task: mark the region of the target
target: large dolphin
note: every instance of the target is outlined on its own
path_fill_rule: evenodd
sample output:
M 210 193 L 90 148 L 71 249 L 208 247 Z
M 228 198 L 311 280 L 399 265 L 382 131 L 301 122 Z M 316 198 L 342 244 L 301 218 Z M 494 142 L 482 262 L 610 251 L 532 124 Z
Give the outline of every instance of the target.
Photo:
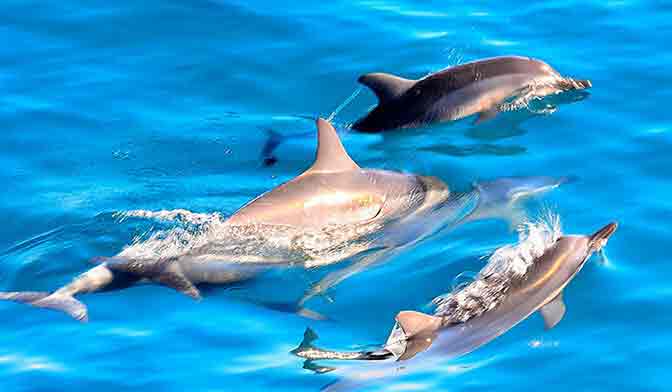
M 411 217 L 424 218 L 426 211 L 435 211 L 439 206 L 449 204 L 449 212 L 440 214 L 442 219 L 448 219 L 463 206 L 469 206 L 469 199 L 454 199 L 444 183 L 435 178 L 395 172 L 360 168 L 347 154 L 334 129 L 328 122 L 318 119 L 318 144 L 315 162 L 304 173 L 253 200 L 187 248 L 176 254 L 158 256 L 141 245 L 130 246 L 114 257 L 97 259 L 101 263 L 54 292 L 0 292 L 0 298 L 29 304 L 33 306 L 63 311 L 82 322 L 88 319 L 87 308 L 74 297 L 78 294 L 124 288 L 144 281 L 171 287 L 196 299 L 200 298 L 199 283 L 224 284 L 244 279 L 273 266 L 298 266 L 308 268 L 334 263 L 364 251 L 382 246 L 395 246 L 395 242 L 408 241 L 411 234 L 383 236 L 391 231 L 386 229 L 400 222 L 409 227 L 420 227 Z
M 541 313 L 547 329 L 553 328 L 564 316 L 566 308 L 562 298 L 563 290 L 582 268 L 593 253 L 602 249 L 617 227 L 617 223 L 610 223 L 591 235 L 562 235 L 554 228 L 542 233 L 533 233 L 517 247 L 504 247 L 493 254 L 490 261 L 473 282 L 459 290 L 436 299 L 437 309 L 433 315 L 412 311 L 403 311 L 397 314 L 396 323 L 385 345 L 376 351 L 344 352 L 321 349 L 311 345 L 316 336 L 308 330 L 301 345 L 292 353 L 308 360 L 313 369 L 323 371 L 332 369 L 319 367 L 311 361 L 322 360 L 406 361 L 422 352 L 422 358 L 429 360 L 439 358 L 443 360 L 467 354 L 498 337 L 537 311 Z M 367 374 L 382 374 L 368 370 Z M 412 362 L 423 362 L 418 358 Z
M 559 73 L 543 61 L 526 57 L 510 56 L 503 56 L 471 62 L 448 68 L 417 80 L 411 80 L 384 73 L 371 73 L 360 76 L 358 81 L 371 89 L 376 95 L 379 101 L 378 105 L 365 116 L 354 123 L 352 129 L 363 132 L 377 132 L 390 129 L 419 127 L 425 124 L 457 120 L 478 113 L 477 123 L 493 117 L 500 111 L 507 109 L 507 100 L 514 97 L 524 100 L 533 97 L 540 97 L 570 90 L 581 90 L 591 87 L 590 81 L 562 77 Z

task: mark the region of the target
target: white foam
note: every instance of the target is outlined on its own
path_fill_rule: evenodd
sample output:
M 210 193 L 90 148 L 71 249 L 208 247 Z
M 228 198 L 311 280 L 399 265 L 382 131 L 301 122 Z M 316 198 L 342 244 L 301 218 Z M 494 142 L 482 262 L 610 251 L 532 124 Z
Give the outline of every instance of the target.
M 115 214 L 115 217 L 122 221 L 128 218 L 133 217 L 151 219 L 163 221 L 176 221 L 191 224 L 201 224 L 206 223 L 215 219 L 221 219 L 220 215 L 217 213 L 210 214 L 196 213 L 183 209 L 177 209 L 173 210 L 162 210 L 158 211 L 140 210 L 133 210 L 122 212 Z
M 436 306 L 435 314 L 448 317 L 456 321 L 463 322 L 497 306 L 508 289 L 512 280 L 524 276 L 534 261 L 553 245 L 562 234 L 559 215 L 547 212 L 538 220 L 527 221 L 518 226 L 519 240 L 516 245 L 506 245 L 495 250 L 489 258 L 487 263 L 473 282 L 448 294 L 437 297 L 432 301 Z
M 221 230 L 224 220 L 219 213 L 205 214 L 191 212 L 187 210 L 180 209 L 176 210 L 149 211 L 145 210 L 134 210 L 121 213 L 116 215 L 122 220 L 131 217 L 136 217 L 181 223 L 187 227 L 177 227 L 156 232 L 145 238 L 141 235 L 136 237 L 132 244 L 123 249 L 118 256 L 138 259 L 149 258 L 153 259 L 180 256 L 192 249 L 206 243 Z
M 519 241 L 516 245 L 505 245 L 496 250 L 490 257 L 488 263 L 478 275 L 489 275 L 493 273 L 505 274 L 515 276 L 521 276 L 525 274 L 536 258 L 540 257 L 562 234 L 559 216 L 548 212 L 545 216 L 537 220 L 524 222 L 518 227 Z

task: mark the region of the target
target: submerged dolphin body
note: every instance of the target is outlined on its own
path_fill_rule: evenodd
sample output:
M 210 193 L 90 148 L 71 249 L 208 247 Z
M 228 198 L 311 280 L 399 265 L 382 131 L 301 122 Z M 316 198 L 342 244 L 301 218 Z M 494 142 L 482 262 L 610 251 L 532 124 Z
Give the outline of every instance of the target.
M 476 182 L 470 191 L 453 194 L 449 202 L 455 206 L 445 203 L 439 208 L 418 209 L 414 214 L 389 226 L 389 232 L 384 238 L 398 245 L 393 247 L 387 247 L 378 252 L 365 255 L 347 267 L 329 273 L 318 282 L 312 285 L 299 302 L 300 307 L 313 297 L 324 294 L 332 287 L 360 272 L 373 266 L 384 262 L 410 249 L 448 223 L 448 229 L 454 229 L 466 223 L 479 220 L 496 219 L 507 221 L 514 228 L 525 221 L 526 215 L 523 206 L 524 200 L 545 193 L 567 182 L 567 177 L 556 178 L 545 176 L 523 176 L 521 177 L 507 177 L 489 181 Z
M 553 328 L 564 316 L 566 308 L 562 298 L 563 290 L 585 264 L 593 253 L 602 249 L 617 227 L 616 223 L 610 223 L 592 235 L 560 235 L 559 230 L 547 233 L 543 239 L 542 250 L 525 244 L 520 249 L 505 247 L 495 252 L 490 262 L 479 274 L 475 281 L 458 291 L 436 299 L 437 309 L 434 315 L 411 311 L 401 311 L 396 317 L 396 323 L 385 345 L 377 351 L 347 352 L 332 351 L 314 347 L 312 342 L 317 337 L 311 330 L 307 331 L 302 344 L 293 351 L 294 355 L 307 359 L 312 368 L 324 371 L 331 369 L 318 367 L 313 361 L 325 360 L 402 361 L 412 358 L 421 353 L 423 358 L 429 360 L 439 358 L 443 360 L 460 356 L 473 351 L 504 333 L 538 310 L 541 314 L 547 329 Z M 388 373 L 368 369 L 358 377 L 366 379 L 366 374 L 380 376 Z M 404 364 L 407 368 L 418 359 Z
M 361 169 L 346 153 L 333 127 L 321 118 L 318 122 L 318 147 L 314 164 L 302 174 L 255 199 L 185 248 L 169 254 L 154 252 L 147 243 L 134 244 L 113 257 L 98 259 L 99 265 L 80 275 L 69 284 L 53 292 L 0 292 L 0 299 L 11 300 L 45 308 L 63 311 L 82 322 L 88 319 L 87 308 L 74 297 L 79 294 L 124 288 L 140 282 L 148 282 L 168 286 L 196 299 L 201 297 L 197 284 L 224 284 L 242 280 L 274 266 L 295 266 L 307 268 L 331 264 L 365 251 L 382 247 L 393 247 L 410 239 L 409 235 L 396 233 L 388 228 L 421 228 L 417 221 L 443 206 L 449 206 L 452 211 L 470 207 L 469 200 L 455 199 L 443 181 L 433 178 L 380 170 Z M 441 214 L 442 219 L 449 219 L 454 213 Z
M 457 120 L 475 114 L 479 115 L 477 123 L 493 117 L 500 111 L 509 109 L 506 104 L 509 98 L 521 99 L 523 103 L 531 97 L 541 97 L 565 91 L 586 89 L 592 86 L 590 80 L 577 80 L 563 77 L 545 62 L 531 58 L 514 56 L 505 56 L 476 61 L 448 68 L 418 80 L 411 80 L 384 73 L 372 73 L 363 75 L 357 80 L 371 89 L 378 96 L 379 103 L 373 110 L 353 124 L 352 129 L 363 132 L 377 132 L 390 129 L 419 127 L 425 124 Z M 521 105 L 509 102 L 509 108 L 516 108 Z

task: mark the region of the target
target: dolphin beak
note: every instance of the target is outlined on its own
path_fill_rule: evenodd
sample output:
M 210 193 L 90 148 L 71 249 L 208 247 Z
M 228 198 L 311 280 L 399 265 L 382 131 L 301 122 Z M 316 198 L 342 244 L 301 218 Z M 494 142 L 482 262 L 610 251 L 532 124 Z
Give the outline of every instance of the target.
M 602 228 L 593 234 L 590 238 L 590 247 L 595 251 L 602 249 L 606 244 L 611 235 L 615 232 L 618 226 L 617 222 L 612 222 Z

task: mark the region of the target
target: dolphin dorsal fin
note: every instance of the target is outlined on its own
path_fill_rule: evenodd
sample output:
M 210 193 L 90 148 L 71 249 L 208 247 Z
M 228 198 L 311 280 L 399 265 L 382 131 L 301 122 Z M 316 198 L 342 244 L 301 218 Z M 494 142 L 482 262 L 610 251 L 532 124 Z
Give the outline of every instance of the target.
M 438 317 L 414 311 L 402 311 L 396 316 L 396 320 L 404 332 L 407 339 L 421 333 L 426 334 L 430 334 L 435 331 L 438 330 L 441 324 L 441 319 Z
M 370 88 L 376 95 L 381 103 L 385 102 L 398 97 L 412 87 L 415 83 L 415 81 L 384 73 L 369 73 L 359 77 L 358 82 Z
M 344 148 L 334 127 L 327 121 L 320 118 L 317 120 L 318 136 L 318 142 L 316 158 L 313 164 L 307 172 L 331 172 L 355 170 L 360 168 L 350 157 Z

